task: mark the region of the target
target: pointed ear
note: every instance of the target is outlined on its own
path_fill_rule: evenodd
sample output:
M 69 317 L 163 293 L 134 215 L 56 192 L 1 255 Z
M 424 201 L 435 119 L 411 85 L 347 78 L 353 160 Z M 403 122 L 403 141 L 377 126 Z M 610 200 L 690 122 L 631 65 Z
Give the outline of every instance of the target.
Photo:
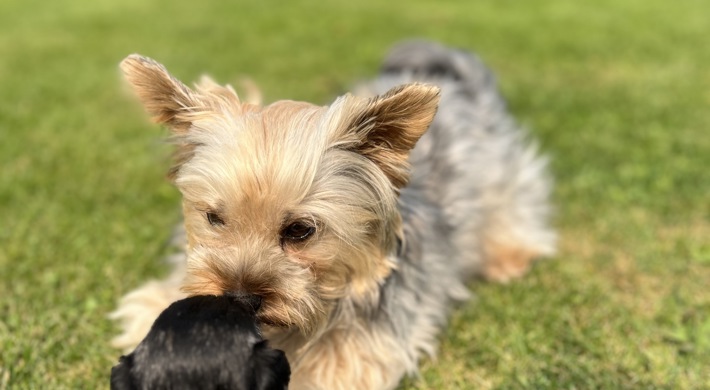
M 377 164 L 388 177 L 396 188 L 400 188 L 408 183 L 408 160 L 409 153 L 419 139 L 427 130 L 436 112 L 440 96 L 440 90 L 437 86 L 422 84 L 409 84 L 394 88 L 382 95 L 370 99 L 356 117 L 352 127 L 359 133 L 363 133 L 363 140 L 358 147 L 358 152 Z
M 168 73 L 165 67 L 159 63 L 149 58 L 134 54 L 124 59 L 120 65 L 125 77 L 130 84 L 144 106 L 155 122 L 167 125 L 177 134 L 181 134 L 187 131 L 191 123 L 190 112 L 194 109 L 201 106 L 200 95 L 189 88 Z

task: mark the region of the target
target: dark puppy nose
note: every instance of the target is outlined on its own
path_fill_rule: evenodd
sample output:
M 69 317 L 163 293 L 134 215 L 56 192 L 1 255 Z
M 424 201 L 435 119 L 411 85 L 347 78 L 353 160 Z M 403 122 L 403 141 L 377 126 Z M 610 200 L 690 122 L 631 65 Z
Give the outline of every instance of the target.
M 260 308 L 262 301 L 262 297 L 258 295 L 240 291 L 235 291 L 225 293 L 225 295 L 243 303 L 249 306 L 253 309 L 254 313 L 257 313 Z

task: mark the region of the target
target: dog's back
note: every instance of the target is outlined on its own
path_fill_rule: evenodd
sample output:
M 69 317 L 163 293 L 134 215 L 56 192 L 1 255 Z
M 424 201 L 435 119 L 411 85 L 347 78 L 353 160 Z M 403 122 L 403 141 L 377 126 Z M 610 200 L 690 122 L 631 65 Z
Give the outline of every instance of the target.
M 495 88 L 495 81 L 493 75 L 476 55 L 468 51 L 453 49 L 433 42 L 421 41 L 408 41 L 394 47 L 383 61 L 380 71 L 383 76 L 390 75 L 394 77 L 403 74 L 408 74 L 415 79 L 428 81 L 440 84 L 455 82 L 461 90 L 473 99 L 480 98 L 481 94 L 492 93 L 498 97 Z
M 533 258 L 553 254 L 556 236 L 548 224 L 551 181 L 546 172 L 546 159 L 537 155 L 535 144 L 527 142 L 526 135 L 507 111 L 505 102 L 498 90 L 494 75 L 475 54 L 427 41 L 408 41 L 395 46 L 382 63 L 380 76 L 366 87 L 367 93 L 379 94 L 395 85 L 414 82 L 432 83 L 440 86 L 442 95 L 438 111 L 427 133 L 422 137 L 410 156 L 412 173 L 409 186 L 403 189 L 403 199 L 407 200 L 406 192 L 419 192 L 439 206 L 451 227 L 451 241 L 465 275 L 479 274 L 494 280 L 505 281 L 523 274 Z

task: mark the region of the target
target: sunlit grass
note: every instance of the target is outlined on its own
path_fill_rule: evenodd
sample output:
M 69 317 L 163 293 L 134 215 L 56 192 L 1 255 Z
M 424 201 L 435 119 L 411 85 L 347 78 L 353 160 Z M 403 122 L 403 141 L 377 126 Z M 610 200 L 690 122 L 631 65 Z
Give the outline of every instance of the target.
M 709 4 L 699 1 L 626 0 L 585 3 L 551 0 L 532 2 L 492 1 L 462 2 L 392 1 L 327 2 L 305 1 L 275 2 L 63 1 L 11 0 L 0 3 L 0 303 L 0 388 L 106 388 L 109 370 L 120 353 L 107 344 L 117 330 L 105 317 L 122 294 L 165 271 L 161 261 L 173 225 L 179 220 L 178 193 L 163 179 L 169 148 L 160 141 L 165 132 L 149 124 L 141 110 L 121 86 L 116 64 L 129 53 L 138 52 L 159 59 L 183 80 L 196 80 L 203 71 L 226 83 L 247 75 L 262 87 L 267 99 L 290 98 L 326 103 L 358 80 L 373 75 L 385 50 L 399 39 L 424 36 L 477 51 L 495 71 L 512 110 L 550 156 L 557 183 L 555 200 L 560 237 L 559 254 L 536 267 L 526 279 L 507 285 L 471 284 L 477 298 L 454 312 L 436 360 L 424 360 L 420 378 L 406 381 L 405 388 L 710 388 L 710 199 L 710 93 Z

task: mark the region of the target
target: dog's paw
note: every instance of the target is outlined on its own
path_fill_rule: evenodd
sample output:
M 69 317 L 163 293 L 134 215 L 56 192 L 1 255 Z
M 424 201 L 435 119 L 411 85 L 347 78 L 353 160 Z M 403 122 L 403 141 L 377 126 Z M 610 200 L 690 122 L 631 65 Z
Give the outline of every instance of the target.
M 164 281 L 152 281 L 125 295 L 121 300 L 119 307 L 108 316 L 119 323 L 123 333 L 112 339 L 111 344 L 115 347 L 127 351 L 133 350 L 148 333 L 153 323 L 160 313 L 172 303 L 186 296 L 179 289 L 179 285 L 168 280 Z

